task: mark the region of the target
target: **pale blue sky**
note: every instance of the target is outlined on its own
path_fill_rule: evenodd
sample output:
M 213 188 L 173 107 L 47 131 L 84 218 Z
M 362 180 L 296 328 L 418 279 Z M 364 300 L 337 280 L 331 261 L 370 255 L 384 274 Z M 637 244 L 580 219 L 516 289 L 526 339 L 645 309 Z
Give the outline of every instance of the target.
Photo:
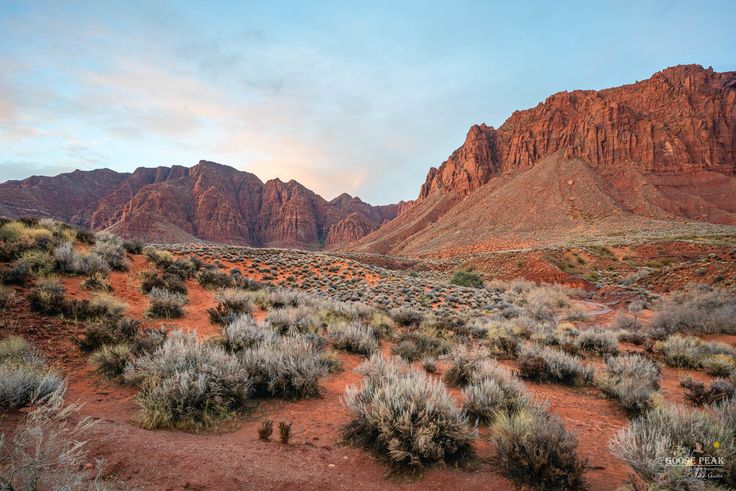
M 205 158 L 255 173 L 261 178 L 296 179 L 329 199 L 344 191 L 376 204 L 415 198 L 428 168 L 440 164 L 463 140 L 470 124 L 484 122 L 498 127 L 514 110 L 532 107 L 556 91 L 608 87 L 647 78 L 656 71 L 675 64 L 698 63 L 721 71 L 736 70 L 736 1 L 499 2 L 481 1 L 298 1 L 226 2 L 162 1 L 0 1 L 0 180 L 104 167 L 127 172 L 139 166 L 192 165 Z

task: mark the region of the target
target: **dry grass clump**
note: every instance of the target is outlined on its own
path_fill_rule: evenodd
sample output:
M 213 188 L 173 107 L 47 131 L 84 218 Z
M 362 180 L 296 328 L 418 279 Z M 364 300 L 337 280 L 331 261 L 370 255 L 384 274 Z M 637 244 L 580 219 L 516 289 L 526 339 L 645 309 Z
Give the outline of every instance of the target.
M 709 355 L 703 358 L 701 362 L 702 367 L 708 374 L 719 377 L 727 377 L 736 372 L 736 356 L 725 354 L 716 354 L 714 355 Z
M 497 450 L 496 461 L 504 474 L 519 483 L 543 489 L 578 489 L 586 487 L 584 474 L 587 469 L 587 461 L 577 456 L 577 441 L 575 435 L 567 431 L 558 416 L 547 414 L 539 404 L 530 404 L 513 413 L 500 412 L 491 430 L 490 438 Z
M 677 406 L 663 406 L 654 408 L 632 421 L 612 438 L 610 444 L 612 453 L 623 460 L 631 467 L 650 489 L 706 489 L 708 485 L 732 487 L 736 485 L 736 439 L 734 422 L 735 406 L 732 399 L 708 411 L 690 410 Z M 723 462 L 722 467 L 712 469 L 714 473 L 702 472 L 703 468 L 696 465 L 687 465 L 690 459 L 698 459 L 702 462 Z M 721 479 L 709 479 L 708 474 L 723 475 Z
M 618 353 L 618 336 L 611 331 L 598 327 L 584 330 L 579 333 L 575 340 L 575 347 L 580 351 L 602 355 L 609 355 Z
M 522 382 L 513 376 L 510 372 L 491 361 L 484 361 L 476 369 L 469 384 L 462 390 L 463 402 L 463 410 L 473 420 L 485 424 L 493 423 L 499 413 L 513 414 L 529 404 L 530 398 Z
M 379 350 L 379 339 L 371 328 L 358 322 L 352 322 L 347 324 L 335 324 L 330 326 L 328 330 L 328 335 L 332 340 L 336 348 L 355 354 L 370 355 Z
M 127 259 L 127 252 L 124 246 L 123 240 L 117 236 L 107 232 L 98 232 L 95 236 L 95 244 L 91 249 L 91 253 L 95 254 L 103 259 L 112 269 L 122 271 L 127 271 L 130 265 Z
M 489 353 L 484 349 L 476 346 L 469 348 L 464 345 L 458 345 L 451 350 L 449 357 L 452 364 L 447 369 L 444 375 L 444 381 L 449 385 L 462 387 L 468 384 L 472 380 L 482 363 L 489 358 Z
M 469 429 L 467 420 L 441 382 L 418 370 L 412 369 L 395 359 L 387 360 L 377 353 L 359 368 L 366 375 L 362 387 L 347 387 L 345 394 L 345 403 L 354 418 L 343 430 L 343 438 L 350 443 L 373 449 L 394 467 L 400 469 L 416 469 L 431 463 L 442 462 L 452 463 L 461 461 L 471 456 L 474 433 Z
M 658 341 L 654 346 L 654 351 L 662 356 L 667 365 L 678 368 L 691 368 L 696 369 L 701 368 L 705 359 L 712 355 L 717 355 L 721 354 L 736 357 L 736 349 L 729 345 L 724 343 L 710 342 L 704 341 L 699 338 L 692 336 L 684 336 L 677 334 L 673 334 L 663 341 Z
M 594 372 L 593 368 L 581 362 L 579 358 L 549 347 L 545 347 L 537 345 L 523 346 L 517 359 L 519 366 L 519 373 L 524 378 L 566 384 L 588 383 L 592 381 Z
M 16 302 L 16 298 L 15 291 L 11 288 L 0 285 L 0 310 L 6 310 L 13 306 Z
M 63 388 L 46 396 L 26 415 L 16 431 L 12 440 L 6 443 L 3 435 L 0 435 L 0 461 L 3 465 L 0 471 L 0 486 L 4 489 L 42 490 L 103 489 L 103 483 L 99 482 L 99 476 L 91 476 L 84 466 L 88 461 L 84 434 L 96 423 L 88 417 L 78 417 L 80 406 L 75 404 L 63 405 Z
M 736 296 L 726 290 L 718 288 L 705 286 L 693 286 L 684 290 L 676 292 L 662 302 L 658 313 L 652 321 L 652 328 L 669 333 L 683 331 L 701 333 L 736 333 Z
M 248 291 L 234 288 L 221 290 L 215 295 L 218 302 L 217 306 L 208 310 L 211 322 L 215 324 L 225 325 L 241 314 L 250 314 L 253 309 L 252 298 Z
M 208 427 L 232 416 L 243 408 L 251 392 L 252 384 L 247 372 L 235 356 L 227 353 L 219 346 L 197 340 L 196 334 L 176 331 L 154 352 L 145 354 L 129 363 L 125 372 L 125 379 L 138 385 L 141 389 L 136 399 L 140 408 L 139 422 L 145 429 L 176 428 L 188 430 L 196 430 Z
M 274 336 L 238 353 L 240 363 L 251 381 L 256 395 L 274 396 L 290 399 L 300 399 L 319 396 L 319 380 L 326 372 L 319 350 L 315 344 L 305 337 L 279 336 Z
M 14 409 L 29 406 L 45 398 L 55 391 L 63 390 L 65 384 L 62 378 L 55 372 L 47 368 L 43 360 L 35 354 L 30 345 L 22 338 L 15 336 L 11 336 L 0 340 L 0 409 Z
M 731 381 L 719 378 L 711 382 L 709 387 L 704 383 L 695 381 L 689 376 L 680 380 L 680 386 L 686 389 L 686 398 L 696 405 L 711 404 L 736 396 L 736 385 Z
M 266 322 L 275 330 L 283 335 L 291 334 L 291 335 L 311 333 L 314 334 L 322 327 L 322 323 L 317 313 L 314 308 L 307 306 L 297 306 L 299 307 L 279 308 L 268 312 L 265 318 Z
M 651 360 L 636 354 L 628 354 L 606 358 L 603 370 L 596 375 L 596 383 L 604 393 L 618 400 L 623 407 L 633 413 L 640 413 L 650 409 L 656 404 L 659 398 L 657 392 L 659 388 L 660 370 Z
M 62 314 L 65 310 L 65 290 L 62 284 L 55 280 L 43 280 L 38 282 L 37 286 L 30 291 L 28 298 L 32 310 L 35 312 L 48 315 L 57 315 Z
M 154 287 L 148 295 L 149 305 L 146 311 L 146 316 L 154 318 L 165 318 L 169 319 L 182 317 L 184 314 L 184 306 L 188 301 L 186 296 L 182 294 Z

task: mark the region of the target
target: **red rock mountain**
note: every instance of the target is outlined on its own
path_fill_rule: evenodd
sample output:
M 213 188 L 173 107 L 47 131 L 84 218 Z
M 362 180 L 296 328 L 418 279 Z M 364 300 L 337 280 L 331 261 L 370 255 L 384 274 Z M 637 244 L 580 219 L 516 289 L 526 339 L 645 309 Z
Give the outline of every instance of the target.
M 276 179 L 264 183 L 255 175 L 211 162 L 202 161 L 190 168 L 179 166 L 137 169 L 132 173 L 118 173 L 110 170 L 78 171 L 53 177 L 33 177 L 20 181 L 9 181 L 0 185 L 0 214 L 11 216 L 47 216 L 96 230 L 107 229 L 127 237 L 137 237 L 148 241 L 177 242 L 201 240 L 258 246 L 310 248 L 332 247 L 355 241 L 397 215 L 401 205 L 372 206 L 346 193 L 329 202 L 293 180 L 286 183 Z
M 399 217 L 349 247 L 355 250 L 408 255 L 443 255 L 519 247 L 564 239 L 571 234 L 626 233 L 673 222 L 700 221 L 736 226 L 736 72 L 718 73 L 695 64 L 666 69 L 643 81 L 602 91 L 584 90 L 557 93 L 530 110 L 516 111 L 498 130 L 483 124 L 472 126 L 464 143 L 439 168 L 431 168 L 415 203 Z

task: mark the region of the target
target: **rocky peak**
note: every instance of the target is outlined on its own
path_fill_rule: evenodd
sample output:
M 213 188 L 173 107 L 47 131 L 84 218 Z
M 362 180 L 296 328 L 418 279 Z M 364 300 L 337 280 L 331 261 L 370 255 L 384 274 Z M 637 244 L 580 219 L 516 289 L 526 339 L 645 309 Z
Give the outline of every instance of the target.
M 484 125 L 473 125 L 464 143 L 438 168 L 431 168 L 420 191 L 419 201 L 435 193 L 456 192 L 464 196 L 486 183 L 493 175 L 530 168 L 545 157 L 559 151 L 567 158 L 579 157 L 598 168 L 601 173 L 615 173 L 626 167 L 633 167 L 640 171 L 670 174 L 683 174 L 706 170 L 732 175 L 736 172 L 736 72 L 718 73 L 698 65 L 681 65 L 658 72 L 649 79 L 620 87 L 602 90 L 579 90 L 554 94 L 534 108 L 516 112 L 497 130 Z

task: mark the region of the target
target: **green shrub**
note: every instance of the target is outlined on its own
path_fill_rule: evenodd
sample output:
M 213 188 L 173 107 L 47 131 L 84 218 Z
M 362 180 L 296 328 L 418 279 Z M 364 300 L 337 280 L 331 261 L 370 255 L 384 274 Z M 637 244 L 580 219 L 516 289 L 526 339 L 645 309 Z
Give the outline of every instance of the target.
M 465 287 L 480 288 L 483 286 L 483 281 L 482 277 L 478 274 L 473 272 L 467 271 L 459 271 L 454 273 L 450 281 L 451 284 L 453 284 Z
M 658 341 L 654 347 L 654 351 L 662 355 L 666 363 L 670 366 L 680 368 L 701 368 L 704 359 L 710 355 L 723 354 L 731 356 L 736 356 L 736 350 L 731 346 L 724 343 L 707 342 L 693 336 L 683 336 L 676 334 L 670 336 L 663 341 Z
M 375 355 L 361 367 L 365 377 L 362 387 L 347 387 L 344 400 L 354 419 L 343 429 L 343 437 L 347 442 L 374 449 L 392 465 L 399 468 L 417 468 L 430 463 L 439 462 L 451 463 L 461 461 L 472 455 L 473 432 L 469 429 L 467 420 L 441 382 L 420 371 L 411 369 L 396 361 L 385 360 L 381 355 Z

